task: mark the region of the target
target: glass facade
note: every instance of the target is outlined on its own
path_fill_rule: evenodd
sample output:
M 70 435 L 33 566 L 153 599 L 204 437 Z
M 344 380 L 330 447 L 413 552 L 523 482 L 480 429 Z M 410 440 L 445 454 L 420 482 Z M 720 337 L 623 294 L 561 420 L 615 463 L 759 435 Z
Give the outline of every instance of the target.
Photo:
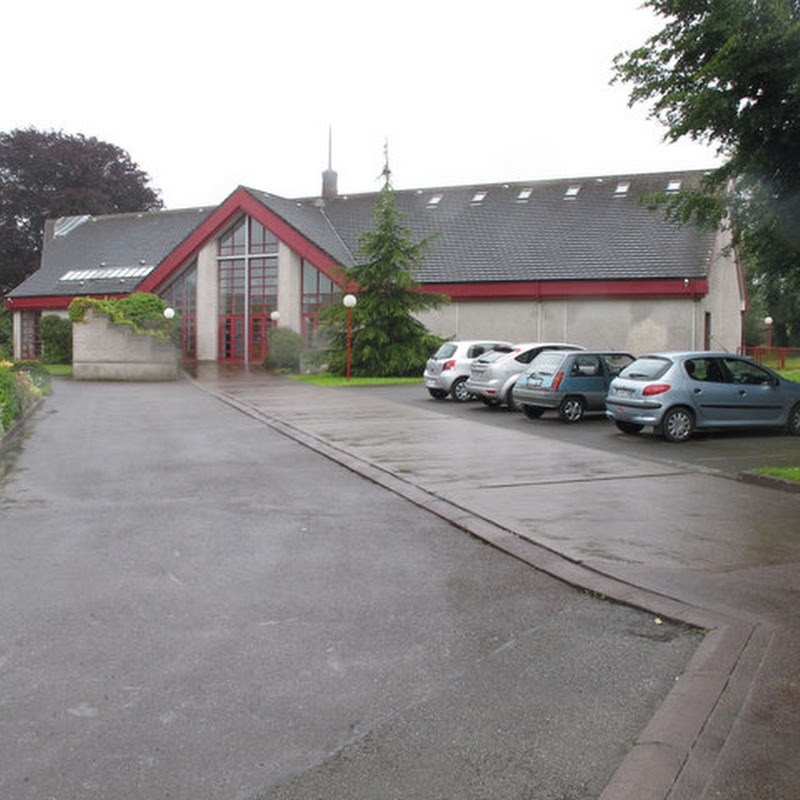
M 162 299 L 175 310 L 176 314 L 180 320 L 181 330 L 182 354 L 184 359 L 192 360 L 197 358 L 197 313 L 196 304 L 197 264 L 194 260 L 186 270 L 161 293 Z
M 270 314 L 278 308 L 278 238 L 256 220 L 246 217 L 241 219 L 218 240 L 219 360 L 239 362 L 260 362 L 266 357 L 268 328 L 272 323 Z
M 302 267 L 302 333 L 308 344 L 313 346 L 315 333 L 319 321 L 319 311 L 325 306 L 334 302 L 336 287 L 329 277 L 304 260 Z

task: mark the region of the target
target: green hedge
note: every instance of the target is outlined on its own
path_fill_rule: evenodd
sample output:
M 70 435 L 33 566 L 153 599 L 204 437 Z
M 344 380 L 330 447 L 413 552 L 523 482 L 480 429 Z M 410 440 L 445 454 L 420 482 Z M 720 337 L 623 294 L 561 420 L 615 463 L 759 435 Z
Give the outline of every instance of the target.
M 108 315 L 111 321 L 116 324 L 129 324 L 136 333 L 151 335 L 159 339 L 170 340 L 179 344 L 181 325 L 179 316 L 168 322 L 164 316 L 164 310 L 168 307 L 164 300 L 153 294 L 137 292 L 120 299 L 80 297 L 74 298 L 69 307 L 70 322 L 77 323 L 83 322 L 87 310 L 91 309 Z

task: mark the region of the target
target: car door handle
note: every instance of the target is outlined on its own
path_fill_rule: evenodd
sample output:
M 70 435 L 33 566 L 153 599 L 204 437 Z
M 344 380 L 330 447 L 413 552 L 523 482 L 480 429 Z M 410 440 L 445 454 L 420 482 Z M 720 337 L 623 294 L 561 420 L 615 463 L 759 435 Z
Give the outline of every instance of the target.
M 741 397 L 745 396 L 747 395 L 747 391 L 745 389 L 741 389 L 738 391 L 738 395 Z

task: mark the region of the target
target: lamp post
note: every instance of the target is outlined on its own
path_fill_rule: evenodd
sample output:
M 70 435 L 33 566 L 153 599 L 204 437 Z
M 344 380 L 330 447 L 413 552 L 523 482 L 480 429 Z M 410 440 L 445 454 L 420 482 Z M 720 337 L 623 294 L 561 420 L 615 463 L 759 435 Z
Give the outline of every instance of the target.
M 276 328 L 277 328 L 280 317 L 280 312 L 276 310 L 273 310 L 270 314 L 270 318 L 273 323 Z
M 171 307 L 166 307 L 163 311 L 163 316 L 165 317 L 168 337 L 171 339 L 172 321 L 175 315 L 175 310 Z
M 766 340 L 767 358 L 769 358 L 772 345 L 772 326 L 774 321 L 772 317 L 768 315 L 764 317 L 763 322 L 765 328 L 766 336 Z
M 352 294 L 346 294 L 343 298 L 343 303 L 347 310 L 347 341 L 346 364 L 346 379 L 349 383 L 351 370 L 351 352 L 352 330 L 352 310 L 357 302 L 356 296 Z

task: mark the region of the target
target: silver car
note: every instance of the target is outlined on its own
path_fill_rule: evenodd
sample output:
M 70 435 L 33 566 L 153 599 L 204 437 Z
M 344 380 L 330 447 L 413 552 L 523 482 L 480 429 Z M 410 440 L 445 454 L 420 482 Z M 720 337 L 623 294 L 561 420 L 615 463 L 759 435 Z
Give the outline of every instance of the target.
M 537 356 L 519 378 L 514 388 L 514 397 L 517 404 L 530 419 L 538 418 L 549 409 L 557 410 L 561 421 L 569 423 L 581 420 L 586 412 L 605 411 L 605 399 L 610 382 L 626 366 L 634 361 L 634 356 L 628 353 L 616 351 L 580 351 L 574 352 L 544 351 Z
M 545 350 L 584 350 L 582 346 L 557 342 L 530 342 L 515 344 L 510 352 L 494 351 L 478 358 L 471 365 L 469 378 L 466 383 L 466 389 L 490 407 L 499 406 L 505 403 L 511 411 L 515 408 L 513 389 L 519 376 L 539 353 Z
M 443 399 L 450 395 L 454 400 L 463 402 L 474 398 L 466 389 L 465 384 L 470 370 L 470 366 L 474 359 L 497 348 L 504 348 L 507 352 L 512 349 L 512 343 L 488 340 L 471 340 L 467 341 L 450 341 L 443 344 L 427 362 L 423 375 L 425 385 L 432 398 Z
M 800 383 L 788 380 L 748 358 L 725 353 L 702 352 L 656 353 L 639 357 L 612 381 L 606 400 L 606 414 L 623 433 L 635 434 L 650 425 L 669 442 L 687 441 L 696 429 L 742 427 L 785 427 L 792 435 L 800 435 Z

